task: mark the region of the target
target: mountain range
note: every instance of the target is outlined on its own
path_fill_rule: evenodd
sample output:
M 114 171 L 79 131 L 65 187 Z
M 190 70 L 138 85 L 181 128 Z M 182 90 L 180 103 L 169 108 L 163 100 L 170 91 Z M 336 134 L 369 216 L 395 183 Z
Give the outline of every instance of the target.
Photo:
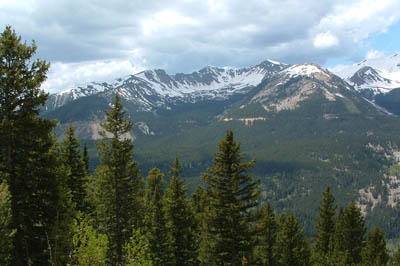
M 268 60 L 254 66 L 238 69 L 230 68 L 206 67 L 190 74 L 168 75 L 163 69 L 145 71 L 106 83 L 94 82 L 50 96 L 42 111 L 42 116 L 59 120 L 59 125 L 54 132 L 61 138 L 69 121 L 75 127 L 77 136 L 91 147 L 92 168 L 98 164 L 94 142 L 99 138 L 98 131 L 104 118 L 104 110 L 108 109 L 115 94 L 120 94 L 127 115 L 136 123 L 129 136 L 135 143 L 135 157 L 142 169 L 143 177 L 151 167 L 157 167 L 167 173 L 175 154 L 179 155 L 191 189 L 202 182 L 200 176 L 212 162 L 212 157 L 227 128 L 232 129 L 248 158 L 256 158 L 257 162 L 253 170 L 254 174 L 261 182 L 263 200 L 270 200 L 278 211 L 294 211 L 305 223 L 306 228 L 311 228 L 315 214 L 309 212 L 316 209 L 322 191 L 329 185 L 335 194 L 339 205 L 345 205 L 352 199 L 361 207 L 370 226 L 379 225 L 384 229 L 389 237 L 400 237 L 400 215 L 398 202 L 400 198 L 400 168 L 397 163 L 400 158 L 399 117 L 399 103 L 394 95 L 399 95 L 400 55 L 369 60 L 332 72 L 314 63 L 291 65 Z M 394 219 L 391 223 L 382 218 L 388 215 Z

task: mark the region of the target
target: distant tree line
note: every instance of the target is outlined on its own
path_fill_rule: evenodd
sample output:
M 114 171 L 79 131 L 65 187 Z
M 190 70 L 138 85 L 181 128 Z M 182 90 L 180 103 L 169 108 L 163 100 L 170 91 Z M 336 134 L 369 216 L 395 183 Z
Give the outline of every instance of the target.
M 45 103 L 47 96 L 40 88 L 49 66 L 46 62 L 32 59 L 36 49 L 35 42 L 27 46 L 8 25 L 0 37 L 0 261 L 0 265 L 203 265 L 392 265 L 400 265 L 400 250 L 392 257 L 388 254 L 383 230 L 377 228 L 367 233 L 364 218 L 355 204 L 351 203 L 345 208 L 337 209 L 334 198 L 328 186 L 323 195 L 319 206 L 314 238 L 306 238 L 297 218 L 292 214 L 283 213 L 278 216 L 268 202 L 261 204 L 259 184 L 249 173 L 255 161 L 245 161 L 239 145 L 234 139 L 232 131 L 228 130 L 224 139 L 220 142 L 211 167 L 202 175 L 206 186 L 199 186 L 189 199 L 187 192 L 187 184 L 181 176 L 182 168 L 177 155 L 167 174 L 154 167 L 143 179 L 133 157 L 134 147 L 129 134 L 134 123 L 126 118 L 118 95 L 116 95 L 111 107 L 106 113 L 106 121 L 101 124 L 101 140 L 97 143 L 100 165 L 90 175 L 87 147 L 82 148 L 71 124 L 60 144 L 51 132 L 57 122 L 39 118 L 39 107 Z

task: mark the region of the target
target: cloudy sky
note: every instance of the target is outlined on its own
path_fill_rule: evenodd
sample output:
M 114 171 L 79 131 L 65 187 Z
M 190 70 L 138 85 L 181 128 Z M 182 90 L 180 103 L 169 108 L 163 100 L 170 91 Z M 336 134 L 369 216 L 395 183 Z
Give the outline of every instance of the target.
M 179 72 L 189 73 L 207 65 L 241 67 L 256 64 L 268 58 L 287 63 L 315 62 L 330 68 L 340 64 L 350 64 L 366 58 L 393 54 L 400 50 L 400 0 L 394 0 L 245 0 L 96 0 L 0 0 L 0 24 L 3 30 L 6 25 L 11 25 L 18 35 L 29 42 L 34 39 L 38 46 L 37 57 L 51 62 L 51 68 L 43 88 L 50 92 L 55 92 L 91 81 L 108 81 L 146 69 L 162 68 L 171 74 Z

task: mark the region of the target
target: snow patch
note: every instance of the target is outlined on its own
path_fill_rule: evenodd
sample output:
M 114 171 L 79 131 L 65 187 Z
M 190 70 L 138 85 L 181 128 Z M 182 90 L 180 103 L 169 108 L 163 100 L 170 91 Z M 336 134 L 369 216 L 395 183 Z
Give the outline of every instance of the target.
M 277 65 L 281 65 L 281 63 L 270 59 L 267 59 L 267 61 L 273 64 Z
M 253 126 L 254 122 L 260 120 L 260 121 L 264 121 L 267 119 L 264 117 L 255 117 L 253 118 L 240 118 L 236 119 L 232 118 L 224 118 L 223 121 L 227 122 L 231 121 L 236 120 L 244 122 L 245 125 L 248 126 Z
M 292 66 L 285 70 L 284 71 L 290 75 L 293 76 L 303 75 L 304 76 L 311 76 L 312 74 L 319 73 L 329 76 L 329 75 L 319 67 L 313 64 L 305 63 L 307 64 L 301 64 Z

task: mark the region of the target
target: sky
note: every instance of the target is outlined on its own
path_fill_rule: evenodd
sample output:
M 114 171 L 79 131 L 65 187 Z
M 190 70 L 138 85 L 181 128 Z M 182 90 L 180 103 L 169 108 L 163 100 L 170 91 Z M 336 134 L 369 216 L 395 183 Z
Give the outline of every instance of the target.
M 51 62 L 48 78 L 41 88 L 51 93 L 54 93 L 92 81 L 103 82 L 133 74 L 146 69 L 164 68 L 169 74 L 182 73 L 190 73 L 209 65 L 221 67 L 228 66 L 238 68 L 257 64 L 265 60 L 270 59 L 290 64 L 314 62 L 330 68 L 342 65 L 355 63 L 367 58 L 379 57 L 396 53 L 400 50 L 400 0 L 394 0 L 245 0 L 96 0 L 0 0 L 0 33 L 8 25 L 12 26 L 16 33 L 29 43 L 34 39 L 38 47 L 36 57 Z

